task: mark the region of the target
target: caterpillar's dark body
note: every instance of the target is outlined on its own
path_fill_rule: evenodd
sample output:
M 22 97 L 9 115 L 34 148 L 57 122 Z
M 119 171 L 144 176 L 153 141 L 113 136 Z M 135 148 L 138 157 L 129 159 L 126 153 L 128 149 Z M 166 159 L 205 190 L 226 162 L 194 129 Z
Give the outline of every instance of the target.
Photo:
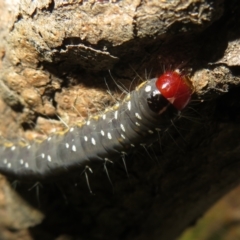
M 117 104 L 103 113 L 99 115 L 91 117 L 88 121 L 70 128 L 67 132 L 55 134 L 42 142 L 34 142 L 28 145 L 18 144 L 6 144 L 0 147 L 0 172 L 8 176 L 12 176 L 18 179 L 29 179 L 33 180 L 44 179 L 55 176 L 60 176 L 66 173 L 70 173 L 72 169 L 86 166 L 95 161 L 102 162 L 110 160 L 112 161 L 118 156 L 128 153 L 131 149 L 136 147 L 140 144 L 146 144 L 151 138 L 151 141 L 156 140 L 158 136 L 157 132 L 170 124 L 171 116 L 173 108 L 169 101 L 163 97 L 156 87 L 156 78 L 143 83 L 126 97 L 121 104 Z

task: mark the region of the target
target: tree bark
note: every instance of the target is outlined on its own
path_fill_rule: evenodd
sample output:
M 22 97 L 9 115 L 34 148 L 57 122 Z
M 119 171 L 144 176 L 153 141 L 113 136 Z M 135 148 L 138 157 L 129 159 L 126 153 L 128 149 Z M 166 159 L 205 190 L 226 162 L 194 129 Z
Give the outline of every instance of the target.
M 98 0 L 70 0 L 66 1 L 56 0 L 33 1 L 27 0 L 14 1 L 0 0 L 1 21 L 0 36 L 1 122 L 0 126 L 3 139 L 24 138 L 26 141 L 46 136 L 52 132 L 86 119 L 91 114 L 101 111 L 121 98 L 122 94 L 122 86 L 128 91 L 135 88 L 145 76 L 156 77 L 164 71 L 178 69 L 189 77 L 195 88 L 195 95 L 190 106 L 173 125 L 164 132 L 159 143 L 154 143 L 149 149 L 140 149 L 126 158 L 127 174 L 122 162 L 107 166 L 111 182 L 102 168 L 94 169 L 94 173 L 88 175 L 93 194 L 90 193 L 84 174 L 79 173 L 79 179 L 71 178 L 57 182 L 35 183 L 10 182 L 2 175 L 0 183 L 0 217 L 1 239 L 75 239 L 133 239 L 137 240 L 150 239 L 174 239 L 185 229 L 192 224 L 217 200 L 240 183 L 240 129 L 239 125 L 240 109 L 240 91 L 238 87 L 240 80 L 240 37 L 240 5 L 237 0 L 226 1 L 220 0 L 215 1 L 193 0 L 182 1 Z M 9 186 L 14 183 L 15 189 Z

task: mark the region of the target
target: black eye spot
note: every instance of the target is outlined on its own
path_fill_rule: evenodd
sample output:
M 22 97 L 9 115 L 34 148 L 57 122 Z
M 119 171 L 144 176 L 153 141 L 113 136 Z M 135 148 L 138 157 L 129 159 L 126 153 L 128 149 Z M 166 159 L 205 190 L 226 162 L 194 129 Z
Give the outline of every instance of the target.
M 163 97 L 159 91 L 152 91 L 149 98 L 147 99 L 148 105 L 151 110 L 156 113 L 158 113 L 165 107 L 169 105 L 169 101 L 165 98 Z

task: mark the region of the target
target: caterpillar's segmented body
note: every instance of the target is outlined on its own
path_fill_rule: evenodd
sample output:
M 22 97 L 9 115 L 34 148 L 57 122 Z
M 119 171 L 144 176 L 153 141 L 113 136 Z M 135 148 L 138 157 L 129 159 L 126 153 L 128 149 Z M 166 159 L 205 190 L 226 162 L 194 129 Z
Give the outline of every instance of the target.
M 192 92 L 191 88 L 177 72 L 167 72 L 160 77 L 144 82 L 133 91 L 120 103 L 108 109 L 104 113 L 92 117 L 83 124 L 79 124 L 70 128 L 66 132 L 52 135 L 42 142 L 34 142 L 31 144 L 4 144 L 4 146 L 0 146 L 0 172 L 8 176 L 12 176 L 18 179 L 33 179 L 31 180 L 46 179 L 49 177 L 58 176 L 68 173 L 73 169 L 86 166 L 92 162 L 102 162 L 110 160 L 113 161 L 117 157 L 125 154 L 141 144 L 144 144 L 158 139 L 158 132 L 171 123 L 173 108 L 175 112 L 185 107 L 189 100 Z M 171 86 L 173 79 L 175 82 Z

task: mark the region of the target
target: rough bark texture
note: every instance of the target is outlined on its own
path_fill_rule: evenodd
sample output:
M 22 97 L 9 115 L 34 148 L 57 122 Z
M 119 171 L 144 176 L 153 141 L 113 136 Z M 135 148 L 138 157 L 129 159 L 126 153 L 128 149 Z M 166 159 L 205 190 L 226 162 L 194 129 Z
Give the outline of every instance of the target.
M 147 150 L 141 149 L 126 159 L 129 178 L 121 162 L 107 167 L 113 183 L 112 187 L 103 168 L 94 169 L 94 173 L 88 176 L 94 195 L 90 195 L 84 174 L 75 179 L 70 178 L 61 182 L 26 184 L 13 182 L 20 199 L 3 176 L 0 182 L 0 238 L 4 240 L 17 239 L 125 239 L 174 239 L 186 228 L 193 223 L 217 200 L 240 182 L 240 129 L 239 125 L 240 109 L 240 91 L 238 87 L 240 80 L 240 19 L 240 5 L 237 0 L 225 1 L 221 0 L 151 1 L 130 0 L 114 1 L 97 0 L 81 1 L 26 0 L 14 1 L 0 0 L 0 65 L 1 93 L 2 99 L 0 103 L 2 136 L 6 138 L 21 137 L 31 139 L 44 136 L 55 130 L 64 128 L 63 122 L 69 125 L 86 118 L 90 114 L 97 112 L 114 103 L 112 96 L 108 94 L 104 78 L 108 82 L 108 86 L 115 99 L 121 98 L 121 94 L 111 76 L 122 86 L 129 90 L 139 83 L 138 78 L 144 78 L 145 72 L 152 77 L 162 73 L 164 69 L 179 69 L 189 75 L 195 87 L 196 95 L 191 107 L 182 116 L 175 126 L 170 127 L 161 138 L 161 151 L 157 143 Z

